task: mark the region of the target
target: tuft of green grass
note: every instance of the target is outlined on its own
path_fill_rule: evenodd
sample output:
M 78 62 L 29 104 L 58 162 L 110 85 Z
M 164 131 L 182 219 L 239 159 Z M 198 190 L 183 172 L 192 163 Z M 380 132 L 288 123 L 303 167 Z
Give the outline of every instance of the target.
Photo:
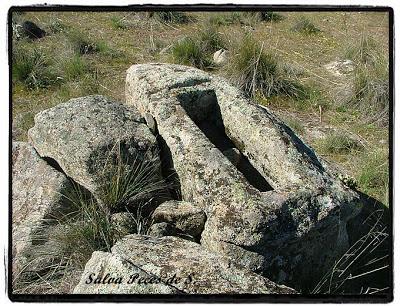
M 255 98 L 258 93 L 266 97 L 278 95 L 283 95 L 291 97 L 300 98 L 304 92 L 304 88 L 297 82 L 290 77 L 280 66 L 276 57 L 266 51 L 267 50 L 249 35 L 245 35 L 245 37 L 237 44 L 233 46 L 233 52 L 234 56 L 231 56 L 227 65 L 226 74 L 230 80 L 250 96 Z
M 209 57 L 203 52 L 200 41 L 194 38 L 190 37 L 185 37 L 185 38 L 175 43 L 172 47 L 172 56 L 175 63 L 186 65 L 191 65 L 198 68 L 203 69 L 211 65 L 211 61 Z
M 116 16 L 112 16 L 110 20 L 111 24 L 112 27 L 117 30 L 124 30 L 128 28 L 128 26 L 124 18 L 120 18 Z
M 322 154 L 348 154 L 354 151 L 358 151 L 363 148 L 360 142 L 349 136 L 343 133 L 333 132 L 318 141 L 317 146 Z
M 299 134 L 303 134 L 305 129 L 304 128 L 304 127 L 300 120 L 297 119 L 293 117 L 288 117 L 285 121 L 286 124 L 293 130 L 297 133 Z
M 106 179 L 102 196 L 103 203 L 99 203 L 86 189 L 71 181 L 72 188 L 63 194 L 66 204 L 73 208 L 70 212 L 52 220 L 43 220 L 41 228 L 37 231 L 32 240 L 33 246 L 25 256 L 27 260 L 25 265 L 19 274 L 13 277 L 13 293 L 68 293 L 74 287 L 74 277 L 79 276 L 94 251 L 101 251 L 110 252 L 112 245 L 119 239 L 127 233 L 112 221 L 112 212 L 127 211 L 132 219 L 131 226 L 133 232 L 145 234 L 151 224 L 151 209 L 153 200 L 160 196 L 164 196 L 167 186 L 159 174 L 159 160 L 154 153 L 147 152 L 142 154 L 137 154 L 133 160 L 126 160 L 120 148 L 120 142 L 110 150 L 104 169 L 104 179 Z M 116 147 L 117 151 L 113 152 Z
M 302 16 L 296 20 L 291 29 L 293 31 L 302 33 L 310 35 L 311 34 L 315 34 L 321 31 L 320 30 L 320 29 L 315 26 L 309 19 L 304 16 Z
M 359 158 L 357 165 L 359 166 L 355 170 L 356 174 L 356 178 L 361 191 L 365 193 L 373 196 L 383 203 L 387 206 L 389 199 L 388 200 L 389 192 L 389 164 L 388 151 L 380 149 L 376 149 L 368 152 L 363 153 Z
M 79 31 L 75 30 L 72 30 L 67 33 L 67 37 L 70 43 L 72 48 L 76 54 L 80 54 L 81 55 L 94 53 L 99 52 L 104 52 L 106 48 L 106 44 L 103 42 L 98 42 L 94 41 L 91 39 L 85 34 Z
M 81 56 L 77 55 L 75 55 L 70 59 L 66 59 L 63 64 L 63 67 L 62 67 L 65 79 L 70 80 L 74 80 L 82 76 L 87 72 L 89 71 L 89 67 L 88 65 Z
M 194 37 L 198 37 L 200 46 L 201 44 L 201 46 L 202 51 L 208 53 L 212 53 L 218 50 L 222 49 L 226 47 L 224 40 L 216 27 L 211 24 L 210 24 L 205 23 L 202 27 L 195 35 Z
M 216 26 L 223 26 L 228 25 L 237 24 L 241 22 L 241 13 L 239 12 L 226 12 L 222 13 L 216 13 L 210 14 L 207 18 L 206 23 Z
M 153 153 L 149 151 L 143 154 L 137 154 L 133 157 L 124 157 L 122 143 L 117 143 L 110 152 L 103 170 L 104 178 L 101 180 L 105 182 L 102 188 L 103 192 L 101 198 L 104 203 L 106 203 L 111 211 L 117 211 L 123 208 L 134 208 L 138 207 L 140 203 L 149 201 L 156 196 L 162 195 L 168 187 L 161 175 L 159 171 L 160 167 L 160 160 L 158 156 L 158 152 Z
M 388 255 L 390 251 L 389 233 L 387 229 L 387 222 L 384 221 L 384 211 L 378 209 L 370 214 L 365 220 L 362 220 L 363 224 L 369 224 L 369 231 L 358 240 L 339 258 L 335 262 L 310 293 L 313 294 L 377 294 L 388 291 L 390 285 L 389 278 L 389 259 Z
M 368 123 L 372 122 L 382 126 L 387 126 L 389 122 L 389 106 L 390 102 L 389 79 L 389 65 L 386 56 L 382 53 L 377 44 L 372 38 L 362 35 L 359 43 L 354 45 L 347 49 L 346 54 L 349 58 L 353 60 L 355 64 L 353 83 L 351 95 L 347 96 L 343 99 L 339 97 L 336 102 L 340 105 L 346 105 L 359 110 L 363 117 Z
M 159 11 L 155 12 L 151 12 L 149 15 L 150 18 L 153 18 L 161 22 L 168 23 L 172 23 L 183 24 L 187 23 L 191 21 L 191 18 L 188 17 L 188 15 L 182 12 L 176 11 Z
M 44 52 L 37 48 L 29 49 L 20 47 L 15 43 L 12 58 L 12 73 L 13 79 L 23 83 L 27 88 L 31 89 L 46 88 L 57 83 L 59 80 L 56 75 L 51 66 L 48 57 Z
M 48 26 L 51 32 L 54 34 L 65 32 L 68 28 L 60 19 L 52 19 L 48 25 Z

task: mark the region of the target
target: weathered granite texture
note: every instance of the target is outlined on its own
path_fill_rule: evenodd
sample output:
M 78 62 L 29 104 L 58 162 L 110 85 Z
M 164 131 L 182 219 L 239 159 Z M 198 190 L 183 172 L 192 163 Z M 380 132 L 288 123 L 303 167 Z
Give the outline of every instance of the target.
M 159 135 L 170 153 L 173 166 L 179 179 L 183 201 L 188 201 L 205 211 L 207 218 L 201 237 L 201 244 L 212 251 L 229 257 L 241 264 L 278 282 L 301 288 L 318 279 L 338 255 L 348 248 L 348 242 L 347 221 L 359 213 L 360 203 L 358 194 L 345 186 L 326 169 L 322 160 L 283 123 L 268 110 L 253 103 L 239 90 L 220 78 L 194 68 L 165 64 L 142 64 L 129 67 L 126 80 L 126 104 L 135 106 L 142 114 L 150 113 L 156 122 Z M 239 163 L 236 167 L 221 153 L 233 148 L 238 149 L 242 155 Z
M 230 294 L 251 293 L 274 294 L 292 294 L 296 293 L 293 289 L 273 283 L 269 280 L 246 269 L 227 258 L 207 251 L 198 244 L 175 237 L 156 238 L 147 236 L 129 235 L 116 243 L 112 249 L 112 253 L 95 252 L 86 266 L 80 282 L 74 289 L 74 293 L 174 293 L 207 294 Z M 99 277 L 103 280 L 107 274 L 115 278 L 122 276 L 121 285 L 86 284 L 93 272 L 92 278 Z M 130 275 L 140 274 L 132 284 L 127 284 Z M 143 279 L 139 285 L 139 278 Z M 143 283 L 146 278 L 147 284 Z
M 64 196 L 72 187 L 67 177 L 62 173 L 51 167 L 46 161 L 42 160 L 35 150 L 30 144 L 22 142 L 13 142 L 12 146 L 12 251 L 13 273 L 15 276 L 26 263 L 26 255 L 34 242 L 35 234 L 40 228 L 44 226 L 44 220 L 50 220 L 61 216 L 69 212 L 72 208 Z
M 152 220 L 156 223 L 166 222 L 174 225 L 178 229 L 183 232 L 194 237 L 198 235 L 202 232 L 206 218 L 204 211 L 198 207 L 188 202 L 171 200 L 163 203 L 155 209 L 152 215 Z
M 137 156 L 153 156 L 158 150 L 156 139 L 144 122 L 142 118 L 135 109 L 127 107 L 119 103 L 102 96 L 88 96 L 74 99 L 38 113 L 35 117 L 35 126 L 28 131 L 29 138 L 35 148 L 42 157 L 49 157 L 55 160 L 66 174 L 91 192 L 99 200 L 104 184 L 104 173 L 106 168 L 113 165 L 113 160 L 120 156 L 124 163 L 133 162 Z

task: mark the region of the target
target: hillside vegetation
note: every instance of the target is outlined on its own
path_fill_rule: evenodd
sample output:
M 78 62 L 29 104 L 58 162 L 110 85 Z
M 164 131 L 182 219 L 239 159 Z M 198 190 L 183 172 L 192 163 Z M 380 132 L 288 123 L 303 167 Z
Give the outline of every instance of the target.
M 28 12 L 12 14 L 14 28 L 12 50 L 12 96 L 13 139 L 26 141 L 28 129 L 32 127 L 34 114 L 74 97 L 96 94 L 102 94 L 118 100 L 124 100 L 126 70 L 133 64 L 152 62 L 170 62 L 194 66 L 225 77 L 241 88 L 258 103 L 270 108 L 324 158 L 345 175 L 346 181 L 357 185 L 358 189 L 386 204 L 388 203 L 388 128 L 389 112 L 388 17 L 387 13 L 363 12 L 219 12 L 201 13 L 157 12 L 151 13 L 119 12 Z M 28 19 L 46 31 L 47 35 L 39 39 L 17 38 L 18 25 Z M 229 51 L 227 64 L 220 66 L 213 65 L 213 53 L 222 48 Z M 340 70 L 331 62 L 346 62 Z

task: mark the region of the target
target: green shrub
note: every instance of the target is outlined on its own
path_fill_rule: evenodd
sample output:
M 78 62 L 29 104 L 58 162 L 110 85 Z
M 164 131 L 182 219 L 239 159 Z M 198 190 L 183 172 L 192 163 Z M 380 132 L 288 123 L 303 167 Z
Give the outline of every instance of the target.
M 200 41 L 191 37 L 187 37 L 175 43 L 172 47 L 172 56 L 175 63 L 186 65 L 191 65 L 201 69 L 211 66 L 211 60 L 203 50 Z
M 276 57 L 266 51 L 263 46 L 253 39 L 250 35 L 246 35 L 240 42 L 233 46 L 232 52 L 234 55 L 229 58 L 226 72 L 230 80 L 244 91 L 250 96 L 254 98 L 258 92 L 267 97 L 278 95 L 282 95 L 299 98 L 304 94 L 304 89 L 301 85 L 286 74 L 280 65 L 278 65 L 278 61 Z
M 211 13 L 206 21 L 206 23 L 216 26 L 220 26 L 236 24 L 241 22 L 241 13 L 239 12 L 226 12 L 222 13 Z
M 332 132 L 319 141 L 317 144 L 318 147 L 323 154 L 347 154 L 355 150 L 361 150 L 362 146 L 359 141 L 356 140 L 349 136 L 344 133 Z
M 299 18 L 295 21 L 295 22 L 291 29 L 293 30 L 291 31 L 300 32 L 306 34 L 314 34 L 320 32 L 320 29 L 315 26 L 309 19 L 303 16 Z
M 59 80 L 54 72 L 46 55 L 44 52 L 36 48 L 31 49 L 18 47 L 18 45 L 14 45 L 12 57 L 12 73 L 13 79 L 22 83 L 30 89 L 46 88 L 59 82 Z

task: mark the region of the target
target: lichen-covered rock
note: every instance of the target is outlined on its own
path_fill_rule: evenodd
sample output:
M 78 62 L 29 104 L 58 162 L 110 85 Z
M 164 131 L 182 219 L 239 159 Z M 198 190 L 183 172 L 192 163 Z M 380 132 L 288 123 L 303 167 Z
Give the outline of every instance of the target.
M 347 231 L 346 225 L 349 219 L 353 218 L 360 212 L 360 199 L 358 194 L 345 186 L 329 172 L 323 161 L 282 122 L 268 110 L 253 103 L 242 92 L 221 78 L 190 67 L 164 64 L 133 65 L 128 71 L 126 82 L 126 104 L 136 106 L 141 113 L 150 113 L 155 119 L 159 133 L 171 155 L 172 165 L 176 171 L 183 200 L 191 202 L 205 211 L 207 218 L 201 237 L 201 244 L 211 250 L 229 257 L 241 264 L 276 281 L 298 288 L 302 288 L 316 282 L 337 257 L 349 247 L 348 236 L 355 234 Z M 235 166 L 222 153 L 229 149 L 238 149 L 241 154 L 241 161 Z
M 28 131 L 29 138 L 35 148 L 42 157 L 49 157 L 55 160 L 67 175 L 93 193 L 95 197 L 99 199 L 105 183 L 104 174 L 106 166 L 112 165 L 112 161 L 120 157 L 124 163 L 133 162 L 138 155 L 141 159 L 156 153 L 158 149 L 156 139 L 135 109 L 127 107 L 119 103 L 102 96 L 88 96 L 74 99 L 38 113 L 35 117 L 35 126 Z
M 62 173 L 51 167 L 46 161 L 42 160 L 30 144 L 22 142 L 13 142 L 12 147 L 12 247 L 13 275 L 17 274 L 26 261 L 24 253 L 27 253 L 32 245 L 36 233 L 43 225 L 45 220 L 50 220 L 59 217 L 69 212 L 72 208 L 64 196 L 72 187 L 67 177 Z
M 173 225 L 169 223 L 165 222 L 161 222 L 159 223 L 154 224 L 149 228 L 148 233 L 148 235 L 155 237 L 173 236 L 177 235 L 178 232 L 176 227 Z
M 128 212 L 121 212 L 119 213 L 115 213 L 111 215 L 110 219 L 111 225 L 117 236 L 118 237 L 122 237 L 129 234 L 133 234 L 137 232 L 136 224 L 135 223 L 133 214 Z
M 156 223 L 165 222 L 173 224 L 176 228 L 185 233 L 194 237 L 198 235 L 202 232 L 206 218 L 204 211 L 201 209 L 188 202 L 182 201 L 171 200 L 163 203 L 156 208 L 152 215 L 153 221 Z
M 74 293 L 165 293 L 212 294 L 238 294 L 242 293 L 265 294 L 292 294 L 296 293 L 293 289 L 278 285 L 267 279 L 250 271 L 220 255 L 209 252 L 197 244 L 175 237 L 156 238 L 147 236 L 129 235 L 116 243 L 112 249 L 112 253 L 105 253 L 95 252 L 87 264 L 79 285 L 75 288 Z M 104 279 L 109 272 L 109 277 L 122 277 L 122 285 L 97 285 L 92 283 L 88 284 L 91 273 L 93 278 Z M 126 285 L 130 277 L 134 280 L 131 285 Z
M 80 281 L 73 291 L 74 294 L 177 294 L 181 292 L 172 286 L 158 282 L 154 275 L 143 270 L 118 255 L 104 252 L 96 251 L 86 265 Z

